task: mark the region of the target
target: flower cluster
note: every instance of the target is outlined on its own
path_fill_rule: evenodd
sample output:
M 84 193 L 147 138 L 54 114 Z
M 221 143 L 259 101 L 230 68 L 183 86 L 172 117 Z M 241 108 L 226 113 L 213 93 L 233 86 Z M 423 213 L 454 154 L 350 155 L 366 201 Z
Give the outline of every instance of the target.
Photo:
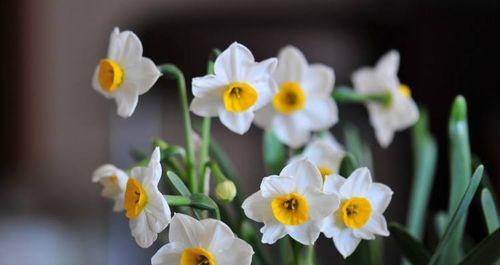
M 158 239 L 158 235 L 169 226 L 168 242 L 152 257 L 152 265 L 246 265 L 252 262 L 256 242 L 238 226 L 230 227 L 220 220 L 218 204 L 210 198 L 209 176 L 213 176 L 217 184 L 214 194 L 219 203 L 240 202 L 245 216 L 239 216 L 239 221 L 246 217 L 263 225 L 261 243 L 273 244 L 287 235 L 302 245 L 314 245 L 321 233 L 332 240 L 343 258 L 351 255 L 361 240 L 373 240 L 375 235 L 388 236 L 389 232 L 383 214 L 390 202 L 393 192 L 386 185 L 373 182 L 369 168 L 359 167 L 341 176 L 341 165 L 346 156 L 345 148 L 327 131 L 338 122 L 338 108 L 333 96 L 335 75 L 331 67 L 321 64 L 310 64 L 300 50 L 292 46 L 284 47 L 276 57 L 257 62 L 248 47 L 235 42 L 215 58 L 208 75 L 192 78 L 192 93 L 194 97 L 189 108 L 193 113 L 206 118 L 217 117 L 224 126 L 235 133 L 245 134 L 253 123 L 274 134 L 281 143 L 289 147 L 291 156 L 282 162 L 283 168 L 279 174 L 263 177 L 259 191 L 240 201 L 236 184 L 219 165 L 217 160 L 210 160 L 210 123 L 205 121 L 196 161 L 183 75 L 178 68 L 172 65 L 157 66 L 149 59 L 142 56 L 142 44 L 133 32 L 114 29 L 111 35 L 107 57 L 99 62 L 93 78 L 93 88 L 106 97 L 115 99 L 118 106 L 118 115 L 126 118 L 132 115 L 138 103 L 138 96 L 146 93 L 163 73 L 178 80 L 184 114 L 186 147 L 172 146 L 163 142 L 156 142 L 153 154 L 128 172 L 108 164 L 100 167 L 94 172 L 92 180 L 103 185 L 103 196 L 114 201 L 113 211 L 123 211 L 130 222 L 131 233 L 140 247 L 148 248 Z M 379 143 L 384 147 L 389 146 L 395 132 L 411 126 L 417 119 L 419 114 L 408 87 L 400 83 L 397 74 L 400 54 L 392 50 L 381 59 L 374 68 L 363 67 L 352 75 L 354 87 L 348 94 L 366 104 Z M 180 195 L 163 195 L 158 188 L 165 171 L 174 188 Z M 216 219 L 208 218 L 211 210 L 216 213 Z M 172 218 L 171 207 L 176 211 Z

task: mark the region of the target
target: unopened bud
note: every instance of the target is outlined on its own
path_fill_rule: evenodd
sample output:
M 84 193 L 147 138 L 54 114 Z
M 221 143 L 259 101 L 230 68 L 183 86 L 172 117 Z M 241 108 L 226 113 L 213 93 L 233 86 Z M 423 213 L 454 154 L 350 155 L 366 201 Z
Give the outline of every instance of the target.
M 236 196 L 237 190 L 235 185 L 232 181 L 228 180 L 226 180 L 217 184 L 215 192 L 218 199 L 225 202 L 231 202 L 234 198 Z

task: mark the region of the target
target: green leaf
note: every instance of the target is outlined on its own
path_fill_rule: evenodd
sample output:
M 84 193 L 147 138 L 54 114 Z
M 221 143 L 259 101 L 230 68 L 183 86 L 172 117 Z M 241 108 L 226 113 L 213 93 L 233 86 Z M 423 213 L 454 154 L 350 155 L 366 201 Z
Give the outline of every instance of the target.
M 468 187 L 466 189 L 465 193 L 459 203 L 457 210 L 453 214 L 444 233 L 433 254 L 429 263 L 429 265 L 433 265 L 437 264 L 438 260 L 441 255 L 446 254 L 445 249 L 450 242 L 457 229 L 468 209 L 476 191 L 481 181 L 483 174 L 483 166 L 479 166 L 474 173 L 472 178 L 469 183 Z
M 473 248 L 459 264 L 460 265 L 485 265 L 492 264 L 500 259 L 500 253 L 499 249 L 500 241 L 500 229 L 497 229 L 487 237 L 480 242 L 477 246 Z
M 204 210 L 209 210 L 214 212 L 216 216 L 216 218 L 220 220 L 220 213 L 219 208 L 215 201 L 209 197 L 203 194 L 199 193 L 194 193 L 190 195 L 191 203 L 191 207 Z
M 413 182 L 411 190 L 409 207 L 408 212 L 408 230 L 412 235 L 418 239 L 422 239 L 425 223 L 426 213 L 434 179 L 437 159 L 437 145 L 435 140 L 431 135 L 429 131 L 428 118 L 427 112 L 423 109 L 421 109 L 419 119 L 412 129 L 413 150 L 414 164 Z
M 419 241 L 419 240 L 412 236 L 404 227 L 397 223 L 391 223 L 388 227 L 391 234 L 391 238 L 393 238 L 404 255 L 413 265 L 425 265 L 429 262 L 430 256 L 429 252 Z
M 172 171 L 168 171 L 167 174 L 167 176 L 172 184 L 175 188 L 181 195 L 189 197 L 191 194 L 191 193 L 187 187 L 181 179 L 173 172 Z
M 282 264 L 285 265 L 294 265 L 294 258 L 292 245 L 289 236 L 284 237 L 278 241 L 281 259 Z
M 286 161 L 286 149 L 283 144 L 282 144 L 271 130 L 266 130 L 264 134 L 263 141 L 263 155 L 266 172 L 269 174 L 279 174 L 279 173 L 285 165 Z
M 467 104 L 463 96 L 457 96 L 454 101 L 451 110 L 449 123 L 450 157 L 450 195 L 448 209 L 448 217 L 456 210 L 469 181 L 471 172 L 471 155 L 469 141 L 467 118 Z M 441 264 L 457 264 L 461 258 L 462 254 L 462 243 L 466 219 L 467 215 L 465 214 L 459 223 L 456 231 L 452 236 L 443 256 Z
M 442 211 L 439 211 L 435 216 L 435 226 L 436 232 L 439 238 L 440 238 L 444 235 L 448 221 L 448 217 L 446 213 Z
M 223 173 L 229 178 L 233 178 L 237 177 L 235 168 L 230 158 L 217 141 L 212 137 L 211 139 L 210 150 L 211 155 L 213 159 L 215 159 L 220 167 Z M 232 179 L 230 179 L 234 181 L 236 180 Z
M 358 167 L 358 163 L 356 159 L 352 154 L 348 153 L 347 152 L 342 160 L 339 170 L 339 174 L 344 177 L 346 178 Z
M 357 129 L 353 126 L 345 126 L 344 135 L 345 141 L 346 143 L 347 151 L 353 155 L 357 162 L 357 166 L 364 166 L 368 167 L 372 172 L 374 170 L 373 165 L 371 151 L 369 147 L 363 142 Z
M 486 188 L 485 187 L 482 191 L 481 196 L 481 200 L 482 208 L 485 219 L 489 233 L 491 233 L 499 228 L 499 222 L 497 210 L 493 197 L 490 191 Z

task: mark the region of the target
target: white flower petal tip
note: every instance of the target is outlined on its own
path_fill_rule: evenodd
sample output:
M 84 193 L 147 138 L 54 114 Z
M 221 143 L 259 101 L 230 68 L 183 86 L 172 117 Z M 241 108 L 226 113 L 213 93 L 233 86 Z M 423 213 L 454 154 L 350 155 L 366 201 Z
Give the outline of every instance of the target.
M 331 133 L 325 133 L 321 135 L 312 139 L 306 146 L 302 154 L 295 156 L 290 159 L 290 162 L 306 158 L 316 166 L 319 170 L 324 181 L 330 176 L 339 172 L 341 162 L 345 154 L 345 150 L 336 140 Z
M 130 221 L 131 232 L 137 243 L 141 248 L 146 248 L 152 245 L 157 238 L 158 234 L 166 228 L 170 222 L 171 218 L 171 212 L 166 200 L 157 187 L 162 174 L 162 170 L 160 162 L 160 154 L 158 146 L 152 154 L 150 161 L 147 167 L 136 167 L 132 169 L 131 176 L 127 182 L 124 198 L 124 202 L 125 214 Z
M 238 264 L 245 265 L 250 265 L 254 253 L 252 247 L 244 241 L 236 237 L 227 225 L 220 221 L 213 219 L 206 219 L 199 221 L 187 215 L 176 213 L 172 219 L 171 226 L 169 233 L 169 243 L 160 248 L 152 258 L 152 265 L 161 265 L 184 264 L 180 260 L 207 260 L 207 264 L 228 265 Z
M 254 111 L 258 110 L 269 103 L 276 91 L 276 85 L 270 76 L 276 68 L 277 62 L 275 58 L 268 59 L 261 62 L 256 62 L 253 55 L 250 50 L 241 44 L 234 42 L 216 58 L 214 65 L 214 74 L 201 77 L 192 78 L 192 91 L 194 98 L 190 106 L 190 110 L 198 116 L 209 117 L 214 117 L 218 116 L 222 124 L 230 130 L 240 135 L 246 133 L 249 129 L 254 118 Z
M 382 106 L 381 104 L 373 102 L 366 104 L 369 112 L 370 120 L 371 125 L 374 127 L 376 138 L 380 145 L 385 148 L 389 146 L 393 139 L 395 132 L 404 130 L 415 124 L 419 116 L 419 111 L 417 106 L 411 95 L 411 91 L 409 87 L 401 83 L 397 75 L 400 61 L 400 56 L 397 51 L 393 50 L 383 55 L 374 67 L 363 67 L 354 72 L 352 76 L 353 85 L 355 90 L 360 93 L 368 93 L 375 94 L 390 93 L 391 100 L 388 106 Z
M 313 245 L 319 236 L 324 219 L 332 215 L 337 209 L 340 203 L 338 196 L 334 193 L 330 194 L 326 194 L 321 191 L 322 187 L 322 180 L 319 170 L 309 161 L 305 159 L 302 159 L 292 162 L 283 169 L 279 176 L 268 176 L 263 179 L 260 190 L 249 197 L 243 202 L 242 207 L 247 217 L 253 220 L 264 224 L 260 231 L 263 233 L 262 242 L 266 244 L 273 244 L 279 239 L 288 234 L 295 240 L 305 245 Z
M 301 51 L 293 46 L 286 46 L 279 51 L 278 58 L 278 66 L 274 72 L 273 77 L 279 88 L 277 93 L 273 96 L 270 104 L 256 112 L 255 124 L 263 129 L 271 129 L 276 135 L 281 142 L 293 148 L 298 148 L 304 145 L 309 141 L 311 132 L 326 130 L 338 122 L 338 110 L 336 104 L 330 95 L 333 90 L 335 78 L 333 68 L 320 64 L 309 64 Z
M 101 166 L 95 170 L 92 176 L 92 181 L 95 183 L 99 182 L 103 187 L 101 195 L 106 198 L 110 199 L 114 201 L 113 211 L 117 212 L 123 210 L 124 196 L 126 185 L 128 178 L 127 174 L 122 170 L 110 164 L 105 165 Z
M 125 31 L 121 32 L 115 27 L 111 33 L 107 57 L 101 60 L 95 70 L 92 80 L 92 87 L 107 98 L 115 100 L 117 105 L 117 114 L 124 118 L 130 117 L 134 112 L 138 102 L 138 96 L 147 92 L 156 82 L 158 78 L 162 75 L 154 63 L 148 58 L 142 56 L 143 52 L 143 47 L 138 37 L 132 31 Z
M 386 185 L 372 182 L 371 174 L 367 168 L 358 168 L 346 179 L 338 175 L 331 176 L 325 181 L 324 188 L 324 192 L 328 194 L 330 193 L 337 194 L 340 200 L 340 206 L 330 217 L 325 219 L 323 224 L 322 231 L 326 237 L 332 238 L 337 249 L 345 258 L 353 253 L 361 240 L 374 240 L 376 235 L 381 236 L 389 236 L 389 232 L 387 228 L 387 224 L 383 214 L 390 202 L 393 194 L 392 190 Z

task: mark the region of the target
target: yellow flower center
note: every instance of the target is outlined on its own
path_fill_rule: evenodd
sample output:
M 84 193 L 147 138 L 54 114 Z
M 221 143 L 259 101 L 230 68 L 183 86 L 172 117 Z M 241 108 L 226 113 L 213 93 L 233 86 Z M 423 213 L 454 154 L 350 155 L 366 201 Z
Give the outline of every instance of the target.
M 211 252 L 203 248 L 195 247 L 193 248 L 188 248 L 183 251 L 181 255 L 181 265 L 216 265 L 215 259 L 214 258 Z
M 358 197 L 353 197 L 349 199 L 342 202 L 340 209 L 341 209 L 340 216 L 347 227 L 354 229 L 358 229 L 362 227 L 366 224 L 370 217 L 372 210 L 370 202 L 366 198 Z
M 285 225 L 289 225 L 293 226 L 300 225 L 307 221 L 309 219 L 308 212 L 308 205 L 306 199 L 297 193 L 291 193 L 286 195 L 278 196 L 272 200 L 272 211 L 276 219 L 281 223 Z
M 409 86 L 402 84 L 400 84 L 398 89 L 401 94 L 406 97 L 411 97 L 412 93 L 411 95 L 411 88 L 410 90 Z
M 323 179 L 323 181 L 325 181 L 327 176 L 331 175 L 332 173 L 333 175 L 333 170 L 329 169 L 331 168 L 325 167 L 318 167 L 319 170 Z
M 120 65 L 113 60 L 109 59 L 104 59 L 100 61 L 100 64 L 98 76 L 98 80 L 100 85 L 103 90 L 110 93 L 116 90 L 123 80 L 124 72 Z
M 306 98 L 305 94 L 303 90 L 297 82 L 286 82 L 280 85 L 280 89 L 273 99 L 272 102 L 276 110 L 281 113 L 286 114 L 290 114 L 303 108 L 305 104 Z
M 247 83 L 239 82 L 231 82 L 226 88 L 223 94 L 223 100 L 225 109 L 230 112 L 243 112 L 247 110 L 257 102 L 258 95 L 255 89 Z
M 136 179 L 130 178 L 127 183 L 125 194 L 124 206 L 126 213 L 127 218 L 131 219 L 135 219 L 142 211 L 148 201 L 148 197 L 146 192 L 140 183 Z

